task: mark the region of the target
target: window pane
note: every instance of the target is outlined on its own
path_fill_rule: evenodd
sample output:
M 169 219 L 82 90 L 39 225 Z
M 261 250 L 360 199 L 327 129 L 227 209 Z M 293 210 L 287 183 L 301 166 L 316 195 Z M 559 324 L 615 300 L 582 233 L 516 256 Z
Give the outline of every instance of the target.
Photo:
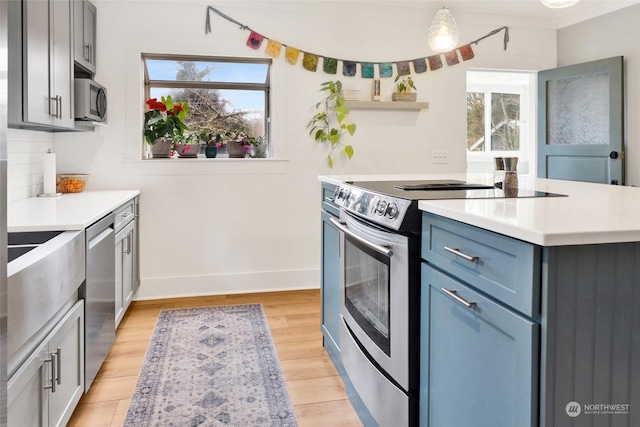
M 468 151 L 484 151 L 485 119 L 485 97 L 484 93 L 474 92 L 467 92 L 467 145 Z
M 265 93 L 261 91 L 238 90 L 198 89 L 178 89 L 150 88 L 150 97 L 160 99 L 161 96 L 171 95 L 174 101 L 186 101 L 189 106 L 189 113 L 184 120 L 190 131 L 204 129 L 220 131 L 229 130 L 241 130 L 251 137 L 265 136 Z
M 492 93 L 491 98 L 491 151 L 518 151 L 520 138 L 520 95 L 516 94 Z
M 145 59 L 149 78 L 151 80 L 204 81 L 228 83 L 250 83 L 265 84 L 267 79 L 267 73 L 269 68 L 269 64 L 255 63 L 224 62 L 208 61 L 198 61 L 196 62 L 188 61 Z

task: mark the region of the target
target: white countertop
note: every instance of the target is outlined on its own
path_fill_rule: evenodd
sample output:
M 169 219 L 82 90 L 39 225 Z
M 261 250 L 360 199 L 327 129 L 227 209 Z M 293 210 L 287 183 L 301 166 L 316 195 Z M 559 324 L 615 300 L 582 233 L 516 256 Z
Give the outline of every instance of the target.
M 140 194 L 140 190 L 122 190 L 118 191 L 92 191 L 64 194 L 59 197 L 34 197 L 8 203 L 7 227 L 9 232 L 82 230 L 134 197 Z
M 419 201 L 419 209 L 542 246 L 577 245 L 640 241 L 640 188 L 557 180 L 539 179 L 519 176 L 520 188 L 563 194 L 569 197 L 488 199 L 424 200 Z M 426 175 L 404 175 L 320 176 L 321 181 L 336 184 L 352 180 L 403 180 L 456 179 L 479 183 L 490 183 L 491 175 L 446 174 Z

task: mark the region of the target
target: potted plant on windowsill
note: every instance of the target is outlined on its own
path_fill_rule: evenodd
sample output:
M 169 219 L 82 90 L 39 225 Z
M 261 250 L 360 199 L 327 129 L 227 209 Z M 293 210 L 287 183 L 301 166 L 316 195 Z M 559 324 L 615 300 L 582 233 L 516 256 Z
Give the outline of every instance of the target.
M 200 150 L 200 136 L 196 133 L 192 133 L 190 134 L 174 135 L 175 149 L 180 158 L 196 158 Z
M 415 92 L 417 89 L 411 77 L 409 76 L 405 77 L 397 76 L 395 80 L 397 91 L 392 94 L 392 101 L 404 101 L 415 102 L 417 98 L 417 93 Z
M 159 102 L 156 98 L 147 99 L 146 104 L 149 110 L 144 113 L 144 136 L 147 142 L 151 147 L 152 158 L 168 158 L 174 145 L 174 137 L 182 135 L 188 128 L 183 121 L 188 113 L 188 104 L 185 102 L 178 102 L 174 103 L 170 95 L 165 98 L 164 95 Z
M 230 158 L 244 158 L 248 154 L 251 149 L 252 142 L 254 141 L 254 137 L 249 137 L 245 132 L 241 131 L 228 131 L 227 134 L 226 144 L 228 153 Z
M 225 142 L 224 139 L 224 132 L 214 132 L 209 133 L 205 141 L 206 141 L 205 150 L 205 156 L 208 158 L 217 158 L 218 150 L 223 147 Z

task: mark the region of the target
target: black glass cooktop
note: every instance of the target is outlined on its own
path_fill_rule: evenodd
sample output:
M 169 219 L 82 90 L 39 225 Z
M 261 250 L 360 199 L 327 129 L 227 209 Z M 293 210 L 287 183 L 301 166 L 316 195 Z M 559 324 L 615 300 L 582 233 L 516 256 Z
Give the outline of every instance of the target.
M 550 197 L 557 197 L 566 195 L 545 192 L 522 188 L 504 190 L 487 185 L 467 183 L 462 181 L 450 180 L 426 180 L 422 181 L 364 181 L 346 182 L 350 185 L 378 193 L 409 200 L 472 199 L 515 198 Z

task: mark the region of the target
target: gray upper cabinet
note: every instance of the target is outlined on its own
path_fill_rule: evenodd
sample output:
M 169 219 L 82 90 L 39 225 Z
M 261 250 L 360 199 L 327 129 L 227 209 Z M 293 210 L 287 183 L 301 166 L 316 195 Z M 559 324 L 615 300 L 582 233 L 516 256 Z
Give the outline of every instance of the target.
M 74 57 L 76 65 L 82 68 L 83 71 L 88 72 L 92 77 L 96 71 L 96 33 L 97 13 L 96 8 L 92 3 L 82 0 L 74 0 Z
M 61 130 L 74 129 L 73 87 L 73 46 L 72 42 L 73 28 L 73 12 L 71 0 L 50 0 L 48 1 L 36 1 L 10 2 L 9 37 L 9 104 L 9 126 L 16 127 Z

